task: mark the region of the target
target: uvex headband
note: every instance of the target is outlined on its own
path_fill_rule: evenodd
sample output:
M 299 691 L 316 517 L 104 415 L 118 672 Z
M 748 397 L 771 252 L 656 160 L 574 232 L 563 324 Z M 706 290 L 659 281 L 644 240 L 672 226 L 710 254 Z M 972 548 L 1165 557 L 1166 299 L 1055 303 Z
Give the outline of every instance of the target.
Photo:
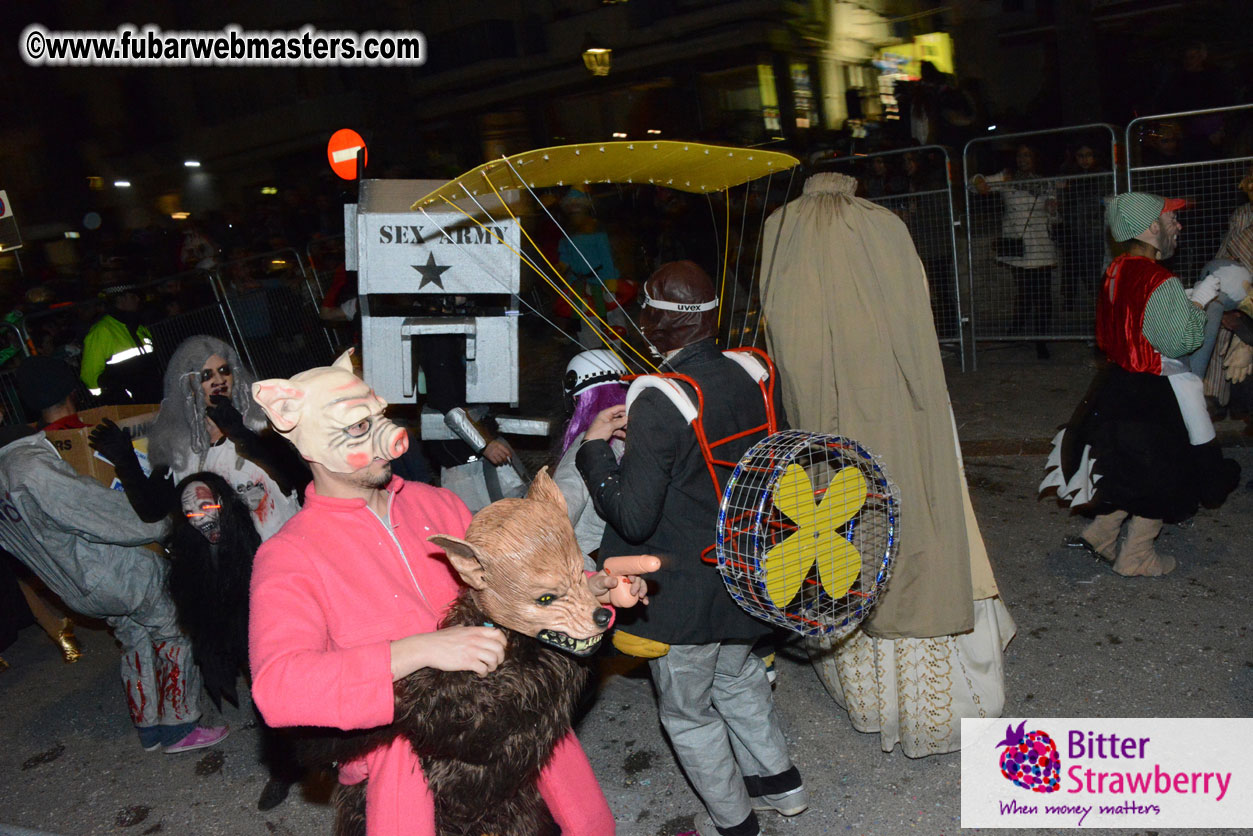
M 714 299 L 703 302 L 674 302 L 654 299 L 650 296 L 645 287 L 643 305 L 657 309 L 680 312 L 702 312 L 715 309 L 718 305 L 718 300 Z

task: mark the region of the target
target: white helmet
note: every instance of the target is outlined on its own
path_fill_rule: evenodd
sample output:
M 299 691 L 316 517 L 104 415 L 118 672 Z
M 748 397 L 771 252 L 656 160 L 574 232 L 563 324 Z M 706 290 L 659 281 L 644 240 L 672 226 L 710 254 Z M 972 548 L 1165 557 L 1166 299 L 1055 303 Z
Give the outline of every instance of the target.
M 622 376 L 630 373 L 619 358 L 612 352 L 606 349 L 594 349 L 580 352 L 569 361 L 563 380 L 563 390 L 568 408 L 572 408 L 574 397 L 596 386 L 618 382 Z

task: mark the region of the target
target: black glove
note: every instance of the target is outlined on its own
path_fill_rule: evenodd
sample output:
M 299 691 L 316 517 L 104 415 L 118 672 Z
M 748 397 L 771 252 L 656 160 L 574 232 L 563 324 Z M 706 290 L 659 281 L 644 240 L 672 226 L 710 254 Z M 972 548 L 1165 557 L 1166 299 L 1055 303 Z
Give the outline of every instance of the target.
M 130 439 L 122 429 L 106 417 L 89 434 L 89 445 L 110 461 L 119 475 L 123 472 L 141 472 L 140 466 Z
M 156 522 L 179 505 L 180 499 L 174 492 L 174 482 L 168 478 L 168 468 L 161 468 L 150 477 L 145 477 L 130 439 L 112 420 L 105 418 L 89 434 L 89 444 L 113 464 L 115 473 L 137 515 L 145 522 Z
M 210 404 L 206 408 L 206 415 L 218 428 L 225 436 L 234 439 L 247 429 L 242 416 L 228 397 L 221 395 L 216 395 L 211 398 Z

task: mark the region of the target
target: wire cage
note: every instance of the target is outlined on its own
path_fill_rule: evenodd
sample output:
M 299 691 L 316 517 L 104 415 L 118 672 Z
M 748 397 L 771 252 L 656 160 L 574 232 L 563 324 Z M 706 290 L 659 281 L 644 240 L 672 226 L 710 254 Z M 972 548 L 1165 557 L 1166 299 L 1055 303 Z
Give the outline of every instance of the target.
M 790 430 L 772 434 L 749 449 L 734 469 L 723 495 L 718 518 L 716 549 L 718 568 L 729 591 L 740 606 L 755 617 L 803 635 L 838 638 L 852 631 L 872 609 L 889 577 L 899 545 L 900 495 L 877 456 L 855 441 L 843 437 Z

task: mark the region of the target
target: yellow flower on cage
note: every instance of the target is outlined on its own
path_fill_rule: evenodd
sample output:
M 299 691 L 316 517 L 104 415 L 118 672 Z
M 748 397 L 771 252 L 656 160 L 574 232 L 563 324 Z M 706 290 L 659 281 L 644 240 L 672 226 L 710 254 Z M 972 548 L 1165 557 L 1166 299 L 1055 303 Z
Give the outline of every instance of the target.
M 816 561 L 819 579 L 827 594 L 837 599 L 845 595 L 860 572 L 861 556 L 855 547 L 840 533 L 840 529 L 861 510 L 866 501 L 868 490 L 865 479 L 855 467 L 845 467 L 835 474 L 820 501 L 815 498 L 815 489 L 808 473 L 799 464 L 791 463 L 774 487 L 773 498 L 775 506 L 797 525 L 798 529 L 766 553 L 763 564 L 767 594 L 775 606 L 782 608 L 793 601 Z

